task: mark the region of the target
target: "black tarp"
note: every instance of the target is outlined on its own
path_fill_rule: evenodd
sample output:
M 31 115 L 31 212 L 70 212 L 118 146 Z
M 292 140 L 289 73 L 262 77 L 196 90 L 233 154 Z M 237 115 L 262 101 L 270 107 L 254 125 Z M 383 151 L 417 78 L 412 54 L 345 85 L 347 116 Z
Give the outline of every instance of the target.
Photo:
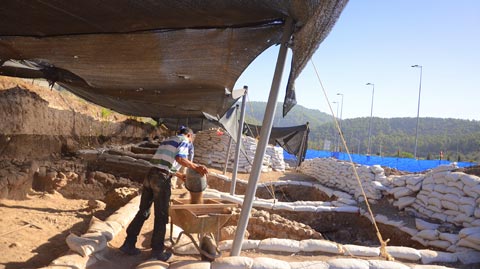
M 274 1 L 252 0 L 207 1 L 187 0 L 182 1 L 160 0 L 155 1 L 137 0 L 102 0 L 66 1 L 50 0 L 34 1 L 2 0 L 0 11 L 0 75 L 28 78 L 45 78 L 51 83 L 55 83 L 89 101 L 124 114 L 156 118 L 201 118 L 204 111 L 212 115 L 221 115 L 231 107 L 234 102 L 229 93 L 245 69 L 266 49 L 279 44 L 287 18 L 291 18 L 295 25 L 291 39 L 292 61 L 287 87 L 284 114 L 295 104 L 294 83 L 307 62 L 332 28 L 348 0 L 296 0 Z
M 309 126 L 307 122 L 306 124 L 297 126 L 285 127 L 273 127 L 269 139 L 269 144 L 282 146 L 281 147 L 290 154 L 297 156 L 298 164 L 304 161 L 307 148 L 308 139 L 309 133 Z M 261 126 L 249 124 L 244 124 L 244 133 L 250 136 L 255 137 L 259 137 L 261 130 Z

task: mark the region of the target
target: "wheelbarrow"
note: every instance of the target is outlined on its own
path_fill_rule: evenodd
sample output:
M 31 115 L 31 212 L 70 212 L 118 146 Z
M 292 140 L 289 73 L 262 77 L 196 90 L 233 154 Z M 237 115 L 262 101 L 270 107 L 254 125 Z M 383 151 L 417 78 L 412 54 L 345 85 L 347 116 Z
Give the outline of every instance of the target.
M 171 219 L 170 232 L 170 239 L 172 252 L 175 245 L 177 245 L 184 233 L 192 242 L 201 255 L 202 260 L 212 261 L 221 256 L 221 252 L 217 247 L 219 235 L 219 231 L 232 215 L 232 209 L 238 205 L 230 202 L 219 199 L 204 199 L 203 204 L 191 204 L 189 199 L 172 199 L 169 210 Z M 173 225 L 175 224 L 184 230 L 178 236 L 176 241 L 173 240 Z M 199 245 L 191 234 L 198 234 L 198 239 Z

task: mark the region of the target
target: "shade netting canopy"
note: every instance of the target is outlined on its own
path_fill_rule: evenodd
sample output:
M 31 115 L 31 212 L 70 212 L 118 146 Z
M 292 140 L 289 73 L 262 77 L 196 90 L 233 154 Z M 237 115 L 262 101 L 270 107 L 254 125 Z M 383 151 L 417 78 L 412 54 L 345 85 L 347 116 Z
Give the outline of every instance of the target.
M 266 1 L 260 0 L 173 1 L 87 0 L 75 2 L 54 0 L 34 1 L 3 0 L 0 10 L 0 75 L 28 78 L 44 78 L 92 102 L 124 114 L 157 118 L 172 118 L 203 117 L 203 111 L 212 115 L 223 115 L 236 100 L 230 96 L 232 89 L 239 76 L 257 56 L 270 47 L 279 44 L 286 19 L 291 17 L 296 27 L 291 39 L 292 59 L 285 101 L 284 114 L 295 104 L 294 82 L 320 43 L 328 34 L 346 4 L 347 0 Z

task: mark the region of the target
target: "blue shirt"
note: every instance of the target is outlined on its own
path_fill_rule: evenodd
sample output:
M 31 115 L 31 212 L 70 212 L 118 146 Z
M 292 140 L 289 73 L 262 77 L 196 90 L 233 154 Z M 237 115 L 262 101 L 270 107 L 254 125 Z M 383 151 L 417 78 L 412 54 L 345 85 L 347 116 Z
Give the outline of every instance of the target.
M 173 136 L 161 142 L 154 155 L 152 159 L 152 163 L 156 164 L 157 167 L 174 173 L 182 166 L 176 162 L 175 158 L 178 157 L 185 158 L 187 159 L 189 155 L 189 151 L 191 144 L 188 138 L 184 135 L 176 135 L 178 136 Z

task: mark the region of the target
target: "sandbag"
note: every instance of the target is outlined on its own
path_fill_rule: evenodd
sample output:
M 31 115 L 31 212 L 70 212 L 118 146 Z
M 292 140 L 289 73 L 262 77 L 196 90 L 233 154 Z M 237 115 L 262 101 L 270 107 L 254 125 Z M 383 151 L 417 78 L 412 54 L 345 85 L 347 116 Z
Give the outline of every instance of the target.
M 429 240 L 437 240 L 439 235 L 439 232 L 436 230 L 423 230 L 419 232 L 415 235 L 418 237 Z
M 370 265 L 368 261 L 357 259 L 338 258 L 340 259 L 333 259 L 326 262 L 330 265 L 329 269 L 369 269 Z
M 410 269 L 410 267 L 401 263 L 396 262 L 392 261 L 376 260 L 370 260 L 368 261 L 370 265 L 369 269 Z
M 242 245 L 242 250 L 244 250 L 257 249 L 260 243 L 260 240 L 254 240 L 248 239 L 250 240 L 243 240 Z M 218 248 L 222 251 L 229 250 L 232 248 L 233 240 L 225 240 L 220 242 L 219 243 Z
M 444 252 L 436 251 L 425 249 L 421 250 L 419 250 L 419 251 L 421 255 L 421 261 L 423 264 L 438 263 L 453 263 L 457 261 L 457 256 L 453 253 Z
M 170 269 L 211 269 L 210 262 L 202 261 L 180 261 L 178 262 L 173 263 L 167 268 Z
M 290 264 L 287 262 L 270 258 L 266 257 L 258 257 L 254 259 L 253 260 L 253 264 L 252 269 L 291 269 Z
M 397 259 L 403 259 L 411 261 L 416 261 L 420 260 L 422 256 L 418 250 L 413 248 L 397 246 L 387 246 L 386 249 L 388 253 L 392 256 Z
M 456 244 L 456 243 L 459 239 L 459 235 L 457 234 L 444 233 L 440 233 L 439 236 L 440 239 L 443 240 L 448 241 L 452 244 Z
M 290 263 L 291 269 L 329 269 L 329 264 L 325 262 L 321 261 L 307 261 L 303 262 L 292 262 Z
M 416 228 L 419 230 L 436 230 L 441 225 L 437 224 L 431 223 L 425 221 L 421 219 L 416 218 L 415 220 Z
M 271 251 L 278 251 L 292 253 L 296 253 L 300 251 L 300 242 L 296 240 L 286 239 L 273 238 L 269 238 L 267 239 L 261 240 L 259 245 L 258 248 L 262 250 Z
M 451 243 L 449 241 L 439 240 L 431 240 L 433 241 L 428 241 L 428 246 L 430 246 L 446 250 L 447 249 L 451 246 Z
M 345 255 L 350 255 L 366 257 L 378 257 L 380 254 L 380 249 L 377 247 L 370 247 L 355 245 L 351 245 L 347 244 L 343 246 L 345 250 L 344 256 Z
M 480 263 L 480 253 L 479 251 L 471 250 L 467 250 L 465 251 L 458 251 L 456 254 L 458 258 L 459 261 L 463 264 L 465 264 Z
M 465 239 L 460 239 L 457 244 L 457 246 L 465 247 L 473 249 L 478 250 L 480 251 L 480 245 L 467 240 L 464 238 Z
M 222 257 L 217 259 L 211 263 L 211 269 L 248 269 L 252 268 L 253 264 L 253 259 L 248 257 L 234 256 L 232 257 Z
M 480 233 L 480 227 L 472 227 L 470 228 L 465 228 L 461 230 L 460 230 L 459 234 L 460 238 L 464 238 L 467 237 L 472 234 Z
M 80 236 L 76 235 L 72 233 L 67 236 L 66 241 L 67 244 L 71 250 L 79 254 L 84 257 L 86 257 L 105 248 L 107 246 L 107 242 L 106 237 L 99 233 L 91 233 Z
M 325 240 L 315 239 L 306 239 L 300 241 L 300 250 L 306 252 L 316 252 L 316 251 L 328 253 L 339 254 L 343 254 L 344 252 L 343 248 L 338 244 L 337 243 Z
M 169 264 L 165 262 L 157 260 L 149 260 L 137 265 L 138 266 L 134 269 L 165 269 L 169 268 Z
M 87 233 L 100 233 L 105 237 L 107 241 L 111 241 L 116 234 L 114 229 L 107 223 L 103 221 L 102 221 L 94 216 L 92 216 L 89 227 L 87 231 Z M 118 226 L 120 226 L 121 227 L 119 223 Z

